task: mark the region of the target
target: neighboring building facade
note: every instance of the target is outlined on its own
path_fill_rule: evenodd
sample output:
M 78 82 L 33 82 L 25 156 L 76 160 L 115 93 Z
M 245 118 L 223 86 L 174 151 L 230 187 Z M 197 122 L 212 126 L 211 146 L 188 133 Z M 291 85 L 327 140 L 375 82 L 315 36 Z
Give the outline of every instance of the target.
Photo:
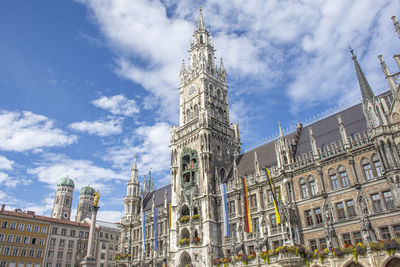
M 214 47 L 209 33 L 205 28 L 200 9 L 200 17 L 191 42 L 189 68 L 183 61 L 180 76 L 180 124 L 171 128 L 171 185 L 153 191 L 151 177 L 143 186 L 144 190 L 140 193 L 136 157 L 124 200 L 125 208 L 124 216 L 121 220 L 121 254 L 126 256 L 117 262 L 123 266 L 164 266 L 211 266 L 213 259 L 236 254 L 276 248 L 283 245 L 303 244 L 311 251 L 327 248 L 331 250 L 346 244 L 368 243 L 379 240 L 388 240 L 400 237 L 400 111 L 399 72 L 391 76 L 383 58 L 379 56 L 383 70 L 391 90 L 376 97 L 371 89 L 355 55 L 351 51 L 363 99 L 361 103 L 304 127 L 299 123 L 295 132 L 284 135 L 280 125 L 278 139 L 243 154 L 240 153 L 240 135 L 238 125 L 230 123 L 228 106 L 226 72 L 221 59 L 219 68 L 214 62 Z M 329 266 L 400 266 L 400 258 L 368 253 L 366 257 L 359 259 L 359 265 L 350 258 L 329 260 Z M 223 215 L 220 187 L 221 182 L 227 185 L 227 203 L 229 214 L 230 238 L 223 235 Z M 253 233 L 245 233 L 245 221 L 242 176 L 247 178 L 249 201 Z M 155 207 L 160 209 L 159 228 L 159 240 L 166 243 L 154 251 L 153 211 Z M 267 181 L 265 167 L 270 170 L 282 224 L 278 225 L 274 208 L 272 189 Z M 145 243 L 142 238 L 143 210 L 146 218 Z M 400 34 L 400 25 L 393 16 L 396 31 Z M 171 203 L 171 221 L 168 225 L 168 207 Z M 289 266 L 291 264 L 277 261 L 275 266 Z M 400 55 L 395 55 L 394 58 L 400 69 Z
M 44 266 L 44 257 L 46 250 L 51 223 L 47 221 L 36 219 L 33 212 L 29 212 L 26 214 L 19 212 L 11 212 L 5 211 L 5 207 L 3 204 L 0 213 L 0 267 L 37 267 Z

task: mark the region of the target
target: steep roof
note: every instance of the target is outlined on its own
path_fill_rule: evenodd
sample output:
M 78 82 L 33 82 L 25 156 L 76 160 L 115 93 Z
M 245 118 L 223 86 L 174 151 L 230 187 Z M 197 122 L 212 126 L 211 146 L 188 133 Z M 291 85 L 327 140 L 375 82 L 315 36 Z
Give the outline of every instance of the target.
M 152 199 L 154 194 L 155 202 L 155 207 L 158 207 L 163 205 L 164 203 L 164 195 L 166 191 L 167 193 L 167 202 L 170 203 L 171 203 L 171 186 L 170 184 L 168 185 L 163 187 L 147 194 L 143 200 L 144 211 L 149 210 L 152 208 Z
M 367 130 L 365 118 L 362 111 L 361 104 L 356 105 L 327 117 L 304 127 L 300 134 L 297 147 L 296 156 L 311 152 L 309 129 L 311 126 L 318 149 L 319 148 L 341 140 L 341 136 L 339 130 L 337 116 L 341 115 L 346 132 L 348 136 L 353 136 L 358 133 L 362 133 Z M 238 158 L 238 171 L 239 175 L 244 175 L 254 171 L 254 152 L 256 152 L 258 161 L 260 167 L 267 167 L 276 164 L 275 144 L 276 140 L 272 141 L 243 154 Z M 288 140 L 292 140 L 294 137 L 294 132 L 285 135 Z

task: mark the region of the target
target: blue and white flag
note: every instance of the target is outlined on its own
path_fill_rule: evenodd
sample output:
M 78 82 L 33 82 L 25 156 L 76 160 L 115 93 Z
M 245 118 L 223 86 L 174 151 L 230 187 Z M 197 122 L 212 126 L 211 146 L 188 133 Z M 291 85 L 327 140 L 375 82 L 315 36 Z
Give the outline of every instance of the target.
M 224 229 L 224 234 L 226 237 L 230 237 L 229 224 L 228 218 L 228 214 L 227 197 L 226 188 L 225 184 L 221 183 L 220 185 L 222 200 L 223 215 L 223 219 L 224 225 L 223 223 Z
M 158 223 L 158 208 L 154 208 L 154 217 L 153 215 L 154 219 L 154 225 L 153 223 L 154 231 L 154 250 L 157 251 L 158 249 L 158 226 L 159 228 Z
M 143 245 L 143 253 L 145 253 L 146 249 L 145 243 L 146 241 L 146 214 L 144 211 L 142 214 L 142 229 Z

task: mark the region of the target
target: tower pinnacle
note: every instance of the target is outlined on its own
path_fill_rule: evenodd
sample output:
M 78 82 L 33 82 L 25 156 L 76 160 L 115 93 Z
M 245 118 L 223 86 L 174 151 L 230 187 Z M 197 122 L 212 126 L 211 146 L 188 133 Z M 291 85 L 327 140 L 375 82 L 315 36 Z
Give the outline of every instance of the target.
M 204 29 L 204 23 L 202 13 L 202 8 L 200 5 L 199 12 L 198 27 L 197 27 L 199 30 Z
M 350 48 L 350 52 L 352 55 L 352 59 L 354 63 L 359 84 L 363 99 L 363 101 L 367 100 L 367 99 L 372 102 L 373 98 L 374 98 L 374 94 L 362 70 L 353 51 L 354 50 Z

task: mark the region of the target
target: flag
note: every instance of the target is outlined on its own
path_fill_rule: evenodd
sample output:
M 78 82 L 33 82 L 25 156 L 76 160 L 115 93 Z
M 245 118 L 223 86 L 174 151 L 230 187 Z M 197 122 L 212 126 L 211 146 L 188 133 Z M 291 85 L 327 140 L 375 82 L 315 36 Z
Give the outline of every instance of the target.
M 222 200 L 223 215 L 224 229 L 224 234 L 226 237 L 230 237 L 229 224 L 228 218 L 228 214 L 227 197 L 226 188 L 225 184 L 221 183 L 220 185 Z
M 172 214 L 171 216 L 172 209 L 172 205 L 170 202 L 168 209 L 168 220 L 169 230 L 171 230 L 171 218 Z
M 242 177 L 243 186 L 244 194 L 244 200 L 245 218 L 246 232 L 251 233 L 252 233 L 251 216 L 249 206 L 248 196 L 247 183 L 246 179 L 243 175 Z
M 146 214 L 143 210 L 142 217 L 142 229 L 143 245 L 143 253 L 145 253 L 146 248 L 145 244 L 146 240 Z
M 154 221 L 154 225 L 153 223 L 154 231 L 154 250 L 157 251 L 158 249 L 158 226 L 159 228 L 158 223 L 158 208 L 154 208 L 154 212 L 153 210 L 154 216 L 153 215 Z
M 277 202 L 275 194 L 275 188 L 273 186 L 272 180 L 268 169 L 266 168 L 267 179 L 270 187 L 273 199 L 274 207 L 276 216 L 277 224 L 280 224 L 280 215 L 278 209 Z

